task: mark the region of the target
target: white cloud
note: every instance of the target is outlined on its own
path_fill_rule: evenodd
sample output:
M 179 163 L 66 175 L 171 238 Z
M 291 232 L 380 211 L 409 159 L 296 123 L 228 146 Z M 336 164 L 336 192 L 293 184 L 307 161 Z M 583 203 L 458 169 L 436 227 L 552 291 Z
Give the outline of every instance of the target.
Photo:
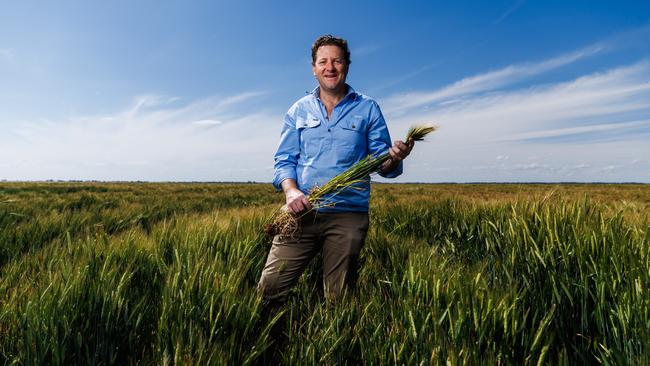
M 618 130 L 634 129 L 641 127 L 650 127 L 650 120 L 644 120 L 640 121 L 624 122 L 618 123 L 600 124 L 576 127 L 572 127 L 557 129 L 552 129 L 522 133 L 507 136 L 502 139 L 504 141 L 513 141 L 529 139 L 537 139 L 542 138 L 557 137 L 595 132 L 600 132 Z
M 524 0 L 517 0 L 516 3 L 506 10 L 498 19 L 493 22 L 494 25 L 501 23 L 503 21 L 522 6 L 524 5 L 526 1 Z
M 437 90 L 394 95 L 385 100 L 383 110 L 390 116 L 399 116 L 413 109 L 433 103 L 448 103 L 455 102 L 460 97 L 465 97 L 472 94 L 490 91 L 506 86 L 526 78 L 564 66 L 590 56 L 594 55 L 603 50 L 603 46 L 592 46 L 587 48 L 535 63 L 513 65 L 500 69 L 465 78 L 452 84 Z
M 399 114 L 387 118 L 392 134 L 401 137 L 411 124 L 431 121 L 442 127 L 424 143 L 418 144 L 406 164 L 405 173 L 398 181 L 648 181 L 645 171 L 638 166 L 633 167 L 628 163 L 650 155 L 650 104 L 650 62 L 642 61 L 637 63 L 579 77 L 572 80 L 539 86 L 534 85 L 512 90 L 494 90 L 488 94 L 474 93 L 475 88 L 466 88 L 463 94 L 453 96 L 460 101 L 450 104 L 436 104 L 428 109 L 422 108 L 418 102 L 401 109 Z M 451 86 L 425 93 L 427 95 L 450 95 L 448 91 L 461 84 L 456 82 Z M 421 164 L 426 160 L 431 169 L 409 169 L 410 164 Z M 406 99 L 407 95 L 393 95 L 390 100 Z M 558 139 L 571 136 L 570 141 Z M 474 81 L 481 78 L 467 78 Z
M 192 124 L 209 127 L 210 126 L 215 126 L 223 124 L 223 122 L 218 120 L 213 120 L 207 119 L 205 120 L 201 120 L 192 122 Z
M 238 95 L 223 97 L 216 96 L 176 106 L 178 99 L 158 96 L 137 96 L 131 105 L 121 111 L 106 115 L 77 117 L 60 121 L 43 120 L 21 122 L 8 129 L 12 133 L 0 135 L 0 144 L 3 148 L 4 161 L 0 161 L 0 178 L 28 180 L 58 179 L 142 180 L 272 180 L 272 156 L 277 143 L 282 115 L 263 109 L 252 113 L 242 106 L 262 93 L 246 93 Z
M 363 58 L 376 52 L 384 48 L 384 46 L 383 45 L 375 44 L 367 44 L 365 45 L 357 46 L 351 50 L 351 54 L 356 58 Z
M 162 105 L 171 103 L 179 99 L 174 97 L 171 98 L 162 96 L 154 95 L 143 95 L 135 98 L 130 108 L 121 114 L 122 117 L 126 119 L 131 119 L 135 118 L 140 111 L 144 109 Z M 112 118 L 110 117 L 103 117 L 106 118 Z

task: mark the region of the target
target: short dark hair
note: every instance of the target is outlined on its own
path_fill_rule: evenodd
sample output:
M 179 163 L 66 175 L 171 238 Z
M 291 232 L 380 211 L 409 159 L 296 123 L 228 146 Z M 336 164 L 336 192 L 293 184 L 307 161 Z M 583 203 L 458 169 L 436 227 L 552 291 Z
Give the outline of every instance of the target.
M 341 38 L 336 37 L 330 34 L 326 34 L 317 38 L 313 45 L 311 50 L 312 54 L 312 64 L 315 64 L 317 51 L 320 47 L 328 45 L 332 45 L 337 46 L 344 52 L 346 64 L 349 65 L 351 64 L 350 53 L 347 41 Z

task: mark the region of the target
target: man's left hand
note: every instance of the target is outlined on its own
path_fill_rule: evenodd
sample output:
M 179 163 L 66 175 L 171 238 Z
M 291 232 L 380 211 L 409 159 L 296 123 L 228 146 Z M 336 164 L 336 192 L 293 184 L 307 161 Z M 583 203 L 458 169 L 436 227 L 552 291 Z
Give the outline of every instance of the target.
M 414 140 L 407 144 L 400 140 L 396 140 L 392 146 L 389 151 L 391 158 L 394 162 L 398 162 L 405 159 L 410 153 L 414 145 Z
M 389 150 L 390 159 L 389 159 L 382 165 L 381 170 L 385 173 L 389 172 L 393 170 L 398 166 L 399 162 L 405 159 L 410 153 L 414 145 L 414 140 L 407 144 L 402 141 L 397 140 Z

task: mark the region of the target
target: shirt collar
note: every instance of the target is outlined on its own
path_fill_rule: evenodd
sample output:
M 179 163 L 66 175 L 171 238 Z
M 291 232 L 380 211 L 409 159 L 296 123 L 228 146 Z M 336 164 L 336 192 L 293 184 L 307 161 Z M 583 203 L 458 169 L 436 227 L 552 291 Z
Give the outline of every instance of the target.
M 347 92 L 343 99 L 344 100 L 348 98 L 349 97 L 354 99 L 357 95 L 356 91 L 348 84 L 346 83 L 347 88 Z M 320 99 L 320 86 L 318 86 L 314 88 L 310 94 L 314 96 L 315 98 Z

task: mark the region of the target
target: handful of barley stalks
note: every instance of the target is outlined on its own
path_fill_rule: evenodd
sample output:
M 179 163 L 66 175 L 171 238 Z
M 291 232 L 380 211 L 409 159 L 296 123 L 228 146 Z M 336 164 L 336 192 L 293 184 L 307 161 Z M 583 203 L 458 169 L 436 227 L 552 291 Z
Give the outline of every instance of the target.
M 347 189 L 361 189 L 353 186 L 358 183 L 363 182 L 365 178 L 371 174 L 376 173 L 381 167 L 390 157 L 389 152 L 379 155 L 369 155 L 355 164 L 347 170 L 333 178 L 321 187 L 315 187 L 308 196 L 308 200 L 311 205 L 311 209 L 298 215 L 291 212 L 284 206 L 275 212 L 267 222 L 264 227 L 265 233 L 269 235 L 292 235 L 299 229 L 299 219 L 306 214 L 319 208 L 326 207 L 330 207 L 335 205 L 334 197 Z M 418 126 L 412 126 L 407 133 L 406 142 L 407 145 L 415 141 L 422 141 L 426 135 L 438 129 L 438 126 L 428 125 L 420 125 Z

